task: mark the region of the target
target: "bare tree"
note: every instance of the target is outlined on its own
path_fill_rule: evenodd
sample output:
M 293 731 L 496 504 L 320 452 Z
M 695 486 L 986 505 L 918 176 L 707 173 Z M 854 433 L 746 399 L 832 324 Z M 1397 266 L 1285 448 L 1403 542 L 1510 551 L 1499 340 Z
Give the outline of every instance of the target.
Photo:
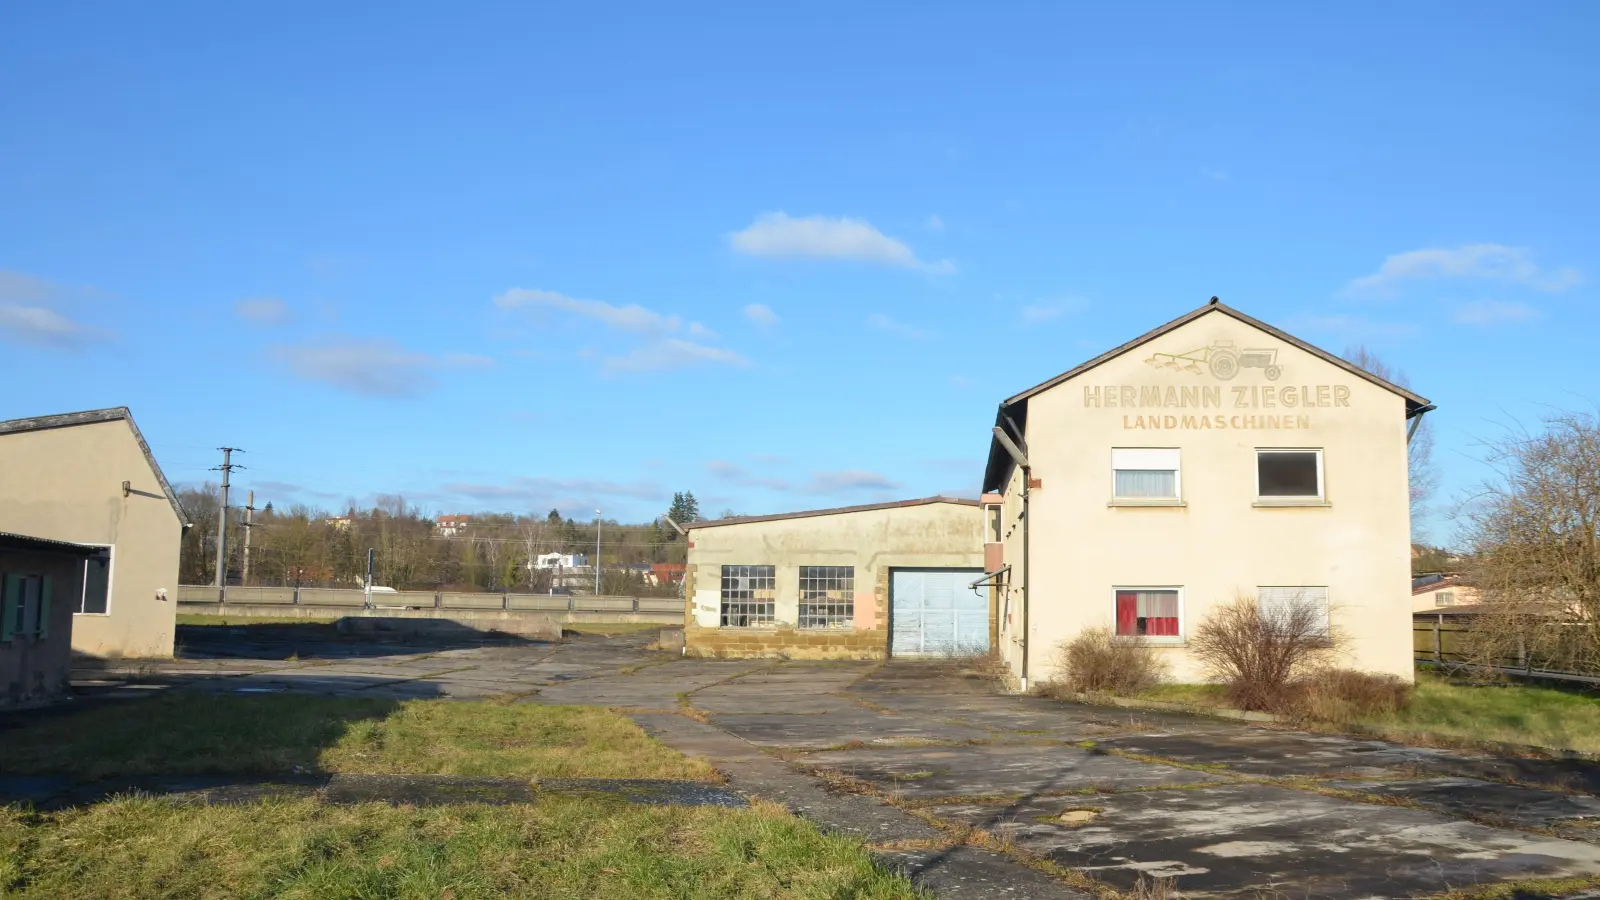
M 1226 684 L 1230 701 L 1245 710 L 1286 710 L 1293 702 L 1295 682 L 1328 665 L 1347 641 L 1342 632 L 1332 626 L 1330 610 L 1324 605 L 1298 600 L 1276 604 L 1264 609 L 1254 596 L 1242 595 L 1231 603 L 1216 608 L 1201 622 L 1188 642 L 1190 652 L 1210 674 Z
M 1419 513 L 1425 510 L 1427 502 L 1434 494 L 1437 488 L 1439 476 L 1433 460 L 1434 434 L 1431 421 L 1424 417 L 1407 447 L 1409 496 L 1414 531 Z M 1346 349 L 1343 355 L 1346 361 L 1380 378 L 1402 387 L 1410 388 L 1409 380 L 1403 371 L 1389 366 L 1364 344 L 1357 344 Z
M 1565 412 L 1546 419 L 1539 433 L 1513 432 L 1490 445 L 1488 459 L 1501 472 L 1467 508 L 1467 533 L 1473 553 L 1468 566 L 1469 579 L 1481 592 L 1485 613 L 1476 620 L 1467 640 L 1469 653 L 1478 663 L 1540 667 L 1585 673 L 1600 672 L 1600 416 Z

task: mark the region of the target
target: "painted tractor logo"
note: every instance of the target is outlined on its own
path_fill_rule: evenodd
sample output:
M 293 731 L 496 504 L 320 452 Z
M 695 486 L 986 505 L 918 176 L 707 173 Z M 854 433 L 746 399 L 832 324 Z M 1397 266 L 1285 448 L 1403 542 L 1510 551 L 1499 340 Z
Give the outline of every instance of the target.
M 1277 349 L 1255 348 L 1237 349 L 1230 340 L 1217 340 L 1210 345 L 1180 354 L 1155 353 L 1144 361 L 1153 367 L 1173 369 L 1198 375 L 1208 371 L 1219 380 L 1232 380 L 1242 368 L 1261 368 L 1269 381 L 1276 381 L 1283 372 L 1276 359 Z

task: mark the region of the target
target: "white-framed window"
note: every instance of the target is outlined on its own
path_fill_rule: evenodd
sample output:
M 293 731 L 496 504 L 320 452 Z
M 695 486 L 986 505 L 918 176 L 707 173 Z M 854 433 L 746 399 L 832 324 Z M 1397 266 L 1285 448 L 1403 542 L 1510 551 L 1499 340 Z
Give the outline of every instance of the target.
M 1263 616 L 1269 619 L 1285 619 L 1292 614 L 1297 607 L 1307 607 L 1315 618 L 1317 628 L 1323 637 L 1331 636 L 1329 593 L 1327 586 L 1257 586 L 1257 604 Z
M 104 615 L 109 613 L 109 602 L 111 590 L 112 567 L 111 548 L 104 548 L 98 553 L 84 560 L 84 567 L 81 594 L 75 599 L 74 614 Z
M 798 627 L 804 629 L 849 629 L 853 627 L 854 566 L 799 566 L 799 592 Z
M 10 641 L 19 637 L 48 638 L 53 589 L 51 576 L 31 573 L 6 573 L 0 576 L 0 641 Z
M 724 627 L 744 627 L 774 624 L 775 610 L 775 567 L 771 565 L 723 565 L 721 569 L 721 595 L 720 624 Z
M 1114 448 L 1112 452 L 1113 484 L 1113 499 L 1124 501 L 1178 501 L 1181 497 L 1181 476 L 1180 451 L 1175 448 Z
M 1263 500 L 1294 500 L 1321 501 L 1324 495 L 1323 453 L 1321 449 L 1277 448 L 1258 448 L 1256 452 L 1258 497 Z
M 1114 589 L 1114 610 L 1115 632 L 1118 636 L 1176 640 L 1182 638 L 1182 588 L 1174 586 L 1150 587 L 1122 586 Z
M 1456 604 L 1455 593 L 1451 590 L 1440 590 L 1435 593 L 1435 605 L 1440 607 L 1447 606 L 1452 606 Z

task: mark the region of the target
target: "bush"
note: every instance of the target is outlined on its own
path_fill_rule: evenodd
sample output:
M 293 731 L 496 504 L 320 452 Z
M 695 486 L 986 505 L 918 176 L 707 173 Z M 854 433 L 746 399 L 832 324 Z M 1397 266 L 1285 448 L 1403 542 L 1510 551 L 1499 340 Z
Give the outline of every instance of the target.
M 1347 669 L 1329 668 L 1313 672 L 1293 684 L 1292 713 L 1298 717 L 1333 723 L 1351 722 L 1370 717 L 1392 715 L 1409 708 L 1414 696 L 1414 685 L 1394 675 L 1370 673 Z
M 1189 642 L 1190 651 L 1213 677 L 1225 684 L 1229 703 L 1243 710 L 1291 712 L 1296 695 L 1295 682 L 1323 668 L 1342 642 L 1340 634 L 1331 628 L 1330 612 L 1309 602 L 1289 602 L 1264 613 L 1254 597 L 1241 596 L 1232 603 L 1215 609 L 1199 624 Z
M 1076 637 L 1058 644 L 1053 659 L 1057 679 L 1044 685 L 1044 692 L 1101 693 L 1123 695 L 1138 694 L 1155 686 L 1166 678 L 1168 666 L 1153 649 L 1132 638 L 1116 636 L 1109 627 L 1084 630 Z

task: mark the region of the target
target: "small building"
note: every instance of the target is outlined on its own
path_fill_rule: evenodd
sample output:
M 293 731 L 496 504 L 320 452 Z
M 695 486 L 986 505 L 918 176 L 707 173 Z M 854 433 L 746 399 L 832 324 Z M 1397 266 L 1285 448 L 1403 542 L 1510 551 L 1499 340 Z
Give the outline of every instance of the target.
M 1413 578 L 1412 595 L 1412 612 L 1433 612 L 1443 608 L 1468 606 L 1475 607 L 1482 601 L 1478 589 L 1464 583 L 1459 575 L 1430 575 Z
M 82 561 L 81 590 L 66 604 L 74 618 L 70 632 L 74 651 L 101 657 L 171 657 L 174 648 L 176 593 L 182 532 L 190 524 L 127 407 L 113 408 L 0 422 L 0 531 L 95 547 L 98 553 Z
M 977 501 L 937 496 L 921 499 L 772 515 L 689 522 L 685 577 L 686 618 L 685 653 L 708 656 L 774 656 L 816 658 L 881 658 L 887 656 L 979 655 L 987 652 L 994 642 L 994 609 L 989 588 L 972 586 L 983 579 L 982 512 Z
M 650 572 L 649 579 L 651 584 L 658 586 L 679 584 L 683 581 L 687 566 L 683 563 L 653 563 L 649 565 Z
M 1201 681 L 1206 674 L 1187 649 L 1188 638 L 1216 607 L 1243 598 L 1272 610 L 1290 604 L 1311 604 L 1349 640 L 1343 665 L 1412 678 L 1407 443 L 1416 418 L 1433 408 L 1426 399 L 1213 299 L 1207 304 L 999 404 L 983 485 L 990 511 L 988 569 L 1000 586 L 999 650 L 1023 686 L 1051 678 L 1053 649 L 1087 629 L 1103 627 L 1158 649 L 1179 681 Z
M 535 556 L 534 568 L 542 570 L 562 569 L 569 570 L 588 567 L 587 556 L 580 554 L 566 554 L 558 552 L 551 552 Z
M 343 531 L 347 531 L 352 525 L 355 518 L 351 515 L 345 515 L 343 516 L 330 516 L 323 520 L 328 526 Z
M 86 563 L 104 553 L 101 548 L 10 533 L 0 532 L 0 710 L 40 705 L 64 698 L 69 692 L 74 609 L 83 594 Z
M 448 538 L 456 536 L 464 532 L 470 524 L 471 516 L 464 514 L 439 516 L 435 523 L 435 529 L 440 536 Z

